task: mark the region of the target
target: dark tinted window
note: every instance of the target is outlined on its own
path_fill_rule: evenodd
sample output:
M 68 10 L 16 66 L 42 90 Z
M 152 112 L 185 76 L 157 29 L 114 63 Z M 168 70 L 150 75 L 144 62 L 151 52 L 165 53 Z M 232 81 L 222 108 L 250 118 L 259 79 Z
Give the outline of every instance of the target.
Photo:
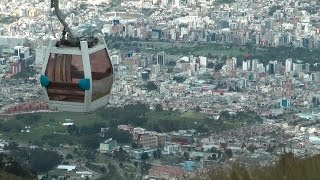
M 79 87 L 78 83 L 80 79 L 84 78 L 83 64 L 82 59 L 80 55 L 55 54 L 51 54 L 48 63 L 46 71 L 46 75 L 51 82 L 47 89 L 48 95 L 50 100 L 62 101 L 77 102 L 84 102 L 84 91 Z
M 103 49 L 89 55 L 92 74 L 92 101 L 96 100 L 110 93 L 113 81 L 113 75 L 112 77 L 113 71 L 112 73 L 113 70 L 109 55 L 108 54 L 106 49 Z

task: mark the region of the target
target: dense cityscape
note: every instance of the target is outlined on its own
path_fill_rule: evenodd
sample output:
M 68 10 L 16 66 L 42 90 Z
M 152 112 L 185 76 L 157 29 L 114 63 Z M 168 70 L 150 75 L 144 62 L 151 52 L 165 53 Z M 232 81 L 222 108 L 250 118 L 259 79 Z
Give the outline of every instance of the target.
M 218 168 L 229 168 L 233 162 L 243 162 L 249 167 L 267 167 L 277 162 L 281 153 L 290 152 L 301 159 L 319 154 L 320 135 L 319 86 L 320 69 L 318 64 L 320 51 L 320 3 L 314 0 L 304 1 L 221 0 L 213 1 L 181 0 L 123 1 L 112 0 L 68 1 L 60 0 L 60 8 L 66 16 L 66 22 L 77 32 L 99 30 L 106 42 L 114 73 L 114 83 L 105 108 L 91 114 L 59 112 L 51 108 L 47 101 L 43 86 L 39 80 L 48 53 L 49 41 L 59 39 L 62 35 L 63 27 L 52 11 L 48 0 L 21 1 L 4 1 L 0 6 L 0 107 L 1 151 L 21 163 L 28 161 L 39 179 L 67 178 L 112 179 L 194 179 L 206 178 Z M 50 163 L 44 165 L 35 160 L 45 156 L 46 152 Z M 28 151 L 29 157 L 21 156 Z

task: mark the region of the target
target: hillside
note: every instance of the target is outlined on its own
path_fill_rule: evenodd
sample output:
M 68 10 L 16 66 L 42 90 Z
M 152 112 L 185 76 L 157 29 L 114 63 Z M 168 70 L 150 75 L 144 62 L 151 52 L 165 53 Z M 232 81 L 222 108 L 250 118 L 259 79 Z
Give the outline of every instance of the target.
M 217 171 L 217 170 L 210 172 L 208 179 L 217 180 L 215 179 L 224 180 L 271 180 L 269 179 L 278 180 L 310 180 L 319 179 L 320 175 L 320 155 L 312 156 L 314 157 L 309 157 L 304 159 L 300 159 L 296 157 L 294 157 L 292 153 L 288 153 L 281 156 L 279 160 L 274 166 L 268 167 L 247 168 L 242 165 L 238 164 L 233 164 L 230 169 L 226 170 L 221 169 Z
M 11 157 L 5 154 L 0 154 L 0 179 L 11 180 L 21 180 L 19 179 L 30 180 L 37 179 L 37 174 L 34 172 L 36 171 L 31 170 L 19 163 Z
M 0 172 L 0 176 L 1 178 L 0 179 L 9 180 L 23 180 L 23 178 L 6 172 Z

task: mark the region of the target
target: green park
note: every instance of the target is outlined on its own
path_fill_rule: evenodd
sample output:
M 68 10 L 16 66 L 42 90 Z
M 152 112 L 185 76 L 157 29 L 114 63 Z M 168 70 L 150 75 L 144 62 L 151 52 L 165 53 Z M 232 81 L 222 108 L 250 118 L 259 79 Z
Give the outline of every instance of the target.
M 23 114 L 15 116 L 4 117 L 0 124 L 0 129 L 3 133 L 2 136 L 22 142 L 27 142 L 38 145 L 47 145 L 57 147 L 61 144 L 75 145 L 80 144 L 87 148 L 94 149 L 98 147 L 99 143 L 103 141 L 99 134 L 102 128 L 108 128 L 113 129 L 112 133 L 106 136 L 117 139 L 121 142 L 130 144 L 131 140 L 127 134 L 117 130 L 117 126 L 121 124 L 126 124 L 159 132 L 169 132 L 184 129 L 194 129 L 201 133 L 211 133 L 230 129 L 242 125 L 261 122 L 261 118 L 253 112 L 240 112 L 233 116 L 226 112 L 222 112 L 219 119 L 215 119 L 205 114 L 195 111 L 181 112 L 169 110 L 163 110 L 161 105 L 157 105 L 156 110 L 151 110 L 144 104 L 138 104 L 134 105 L 126 105 L 123 107 L 110 107 L 91 114 L 52 112 L 46 112 L 30 114 Z M 64 126 L 63 123 L 73 123 L 73 126 Z

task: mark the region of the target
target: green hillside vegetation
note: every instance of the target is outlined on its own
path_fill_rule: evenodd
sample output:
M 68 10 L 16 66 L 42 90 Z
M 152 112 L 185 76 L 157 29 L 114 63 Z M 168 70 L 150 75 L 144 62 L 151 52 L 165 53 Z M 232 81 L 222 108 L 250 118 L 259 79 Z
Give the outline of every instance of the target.
M 131 37 L 127 38 L 111 37 L 106 37 L 106 42 L 109 48 L 113 48 L 122 49 L 128 51 L 134 51 L 138 53 L 142 51 L 146 52 L 155 53 L 160 51 L 164 51 L 168 54 L 175 55 L 187 55 L 191 54 L 199 56 L 211 56 L 209 57 L 216 56 L 239 56 L 239 57 L 248 52 L 243 50 L 239 47 L 234 47 L 230 48 L 230 47 L 211 44 L 206 43 L 202 44 L 194 42 L 186 42 L 176 43 L 164 41 L 148 41 L 137 39 Z
M 7 180 L 23 180 L 23 178 L 12 174 L 6 172 L 0 171 L 0 179 Z
M 34 171 L 23 166 L 22 167 L 22 163 L 20 163 L 11 157 L 5 154 L 0 154 L 0 179 L 6 180 L 10 180 L 10 179 L 14 180 L 27 179 L 36 179 L 37 175 Z
M 283 47 L 268 47 L 270 48 L 262 49 L 256 49 L 252 50 L 252 58 L 260 59 L 258 60 L 266 65 L 270 60 L 276 60 L 280 62 L 286 62 L 284 61 L 288 58 L 292 58 L 294 61 L 299 60 L 300 60 L 305 63 L 310 63 L 311 65 L 310 70 L 315 70 L 312 64 L 317 63 L 319 63 L 320 58 L 319 53 L 320 55 L 320 49 L 311 49 L 303 48 Z
M 91 114 L 71 113 L 58 112 L 52 113 L 39 113 L 18 115 L 0 122 L 0 130 L 4 136 L 19 141 L 27 142 L 41 146 L 45 144 L 56 147 L 62 144 L 76 145 L 80 144 L 85 148 L 97 148 L 99 144 L 104 139 L 100 136 L 101 128 L 112 128 L 106 136 L 107 137 L 117 138 L 121 135 L 120 142 L 126 143 L 130 143 L 129 135 L 118 131 L 117 126 L 121 124 L 127 124 L 152 130 L 159 132 L 169 132 L 184 129 L 194 129 L 201 133 L 217 132 L 237 127 L 240 125 L 250 124 L 258 122 L 262 119 L 253 112 L 239 112 L 236 116 L 231 115 L 227 112 L 223 112 L 218 120 L 212 118 L 205 114 L 198 112 L 182 112 L 166 110 L 162 109 L 161 105 L 157 105 L 155 110 L 151 110 L 144 104 L 139 103 L 134 105 L 126 105 L 123 107 L 117 107 L 107 108 Z M 73 122 L 75 126 L 63 126 L 62 123 Z M 201 110 L 199 107 L 197 111 Z
M 273 166 L 267 167 L 251 168 L 247 168 L 243 165 L 239 164 L 233 164 L 229 170 L 222 170 L 224 169 L 215 170 L 209 173 L 209 179 L 216 180 L 216 179 L 223 180 L 283 180 L 312 180 L 319 179 L 320 175 L 320 155 L 318 155 L 304 159 L 300 159 L 296 157 L 291 153 L 286 153 L 280 157 L 278 162 Z
M 234 0 L 217 0 L 215 1 L 219 4 L 228 4 L 233 3 L 236 1 Z
M 19 18 L 17 17 L 12 16 L 9 16 L 5 17 L 0 17 L 0 24 L 10 24 L 19 20 Z

